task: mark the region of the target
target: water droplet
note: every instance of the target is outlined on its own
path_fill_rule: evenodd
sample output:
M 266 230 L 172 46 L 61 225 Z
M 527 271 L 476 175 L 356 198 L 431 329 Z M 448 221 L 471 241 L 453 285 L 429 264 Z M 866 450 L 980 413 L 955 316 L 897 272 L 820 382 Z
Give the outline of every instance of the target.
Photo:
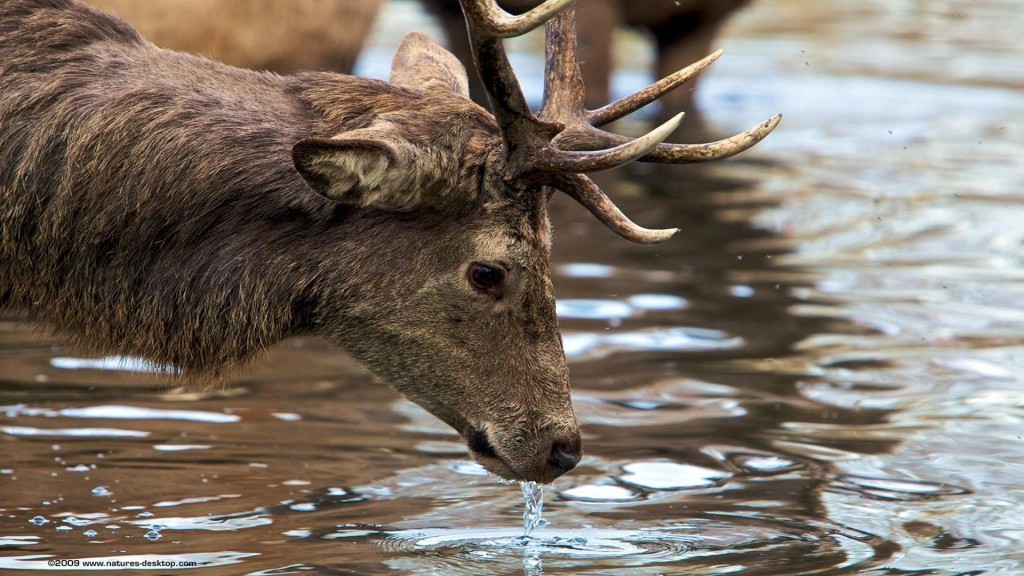
M 149 518 L 154 516 L 153 512 L 145 511 L 137 515 L 137 517 L 142 518 Z M 129 507 L 125 507 L 126 511 Z
M 90 520 L 82 518 L 72 516 L 65 519 L 64 518 L 64 522 L 71 525 L 79 527 L 86 526 L 92 523 Z
M 49 522 L 49 520 L 41 516 L 36 516 L 29 520 L 29 522 L 37 526 L 41 526 Z
M 151 541 L 155 541 L 160 539 L 163 535 L 161 533 L 155 530 L 151 530 L 144 535 L 145 538 Z
M 93 495 L 100 496 L 109 496 L 113 494 L 107 487 L 103 486 L 99 486 L 92 489 L 91 492 Z
M 84 532 L 84 536 L 91 538 L 95 537 L 99 534 L 94 530 L 87 530 L 89 531 Z

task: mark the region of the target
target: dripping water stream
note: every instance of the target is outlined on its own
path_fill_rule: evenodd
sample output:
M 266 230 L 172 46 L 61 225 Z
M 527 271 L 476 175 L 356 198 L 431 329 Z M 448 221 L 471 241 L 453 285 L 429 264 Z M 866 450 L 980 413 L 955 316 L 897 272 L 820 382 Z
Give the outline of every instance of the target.
M 523 536 L 524 543 L 528 543 L 532 533 L 536 528 L 542 524 L 543 494 L 543 487 L 534 482 L 520 482 L 520 486 L 524 497 L 525 505 L 525 509 L 523 515 Z
M 523 571 L 528 576 L 538 576 L 543 574 L 543 565 L 539 548 L 532 545 L 531 534 L 544 522 L 542 518 L 544 487 L 532 482 L 519 482 L 524 499 L 525 506 L 523 516 L 523 533 L 521 539 L 523 546 Z

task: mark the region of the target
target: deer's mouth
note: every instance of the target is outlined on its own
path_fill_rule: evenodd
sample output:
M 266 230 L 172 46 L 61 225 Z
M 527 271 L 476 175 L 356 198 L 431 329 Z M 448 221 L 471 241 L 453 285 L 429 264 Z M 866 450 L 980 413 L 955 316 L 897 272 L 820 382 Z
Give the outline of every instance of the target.
M 576 466 L 582 455 L 578 433 L 545 439 L 536 453 L 519 460 L 503 457 L 495 446 L 485 428 L 472 428 L 464 435 L 467 445 L 474 459 L 492 473 L 507 480 L 518 481 L 533 481 L 543 483 L 551 482 Z M 513 462 L 520 465 L 514 467 Z
M 519 481 L 530 479 L 518 473 L 500 456 L 483 429 L 474 428 L 464 435 L 471 454 L 477 462 L 490 472 L 506 480 Z

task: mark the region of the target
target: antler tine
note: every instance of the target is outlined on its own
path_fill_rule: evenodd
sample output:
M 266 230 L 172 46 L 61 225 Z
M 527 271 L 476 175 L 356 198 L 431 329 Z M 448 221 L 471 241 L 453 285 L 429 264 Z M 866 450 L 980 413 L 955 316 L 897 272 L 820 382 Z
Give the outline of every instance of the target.
M 535 169 L 548 172 L 568 172 L 573 173 L 602 171 L 619 166 L 646 156 L 655 151 L 668 136 L 681 124 L 684 113 L 680 113 L 657 128 L 639 138 L 631 139 L 622 137 L 623 141 L 614 147 L 597 151 L 567 151 L 554 148 L 549 146 L 539 154 L 535 162 Z
M 514 16 L 502 9 L 492 0 L 477 1 L 471 0 L 461 0 L 462 8 L 472 31 L 482 38 L 507 38 L 522 35 L 540 26 L 564 9 L 572 4 L 576 0 L 549 0 L 537 7 L 519 16 Z
M 711 143 L 697 144 L 663 144 L 654 149 L 652 153 L 637 160 L 644 162 L 667 164 L 700 163 L 727 158 L 744 151 L 755 145 L 771 133 L 780 122 L 782 118 L 781 113 L 776 115 L 750 129 L 734 136 Z
M 660 144 L 647 155 L 636 159 L 641 162 L 668 164 L 702 163 L 727 158 L 748 149 L 766 137 L 781 121 L 782 115 L 778 114 L 746 131 L 728 138 L 714 142 L 699 144 Z M 578 125 L 558 135 L 557 144 L 560 149 L 580 151 L 591 150 L 602 150 L 610 146 L 619 146 L 634 141 L 630 138 L 614 134 L 585 125 Z
M 704 58 L 664 78 L 642 90 L 596 110 L 588 112 L 586 116 L 588 123 L 593 126 L 601 126 L 621 118 L 653 102 L 662 96 L 683 84 L 701 72 L 717 60 L 723 55 L 723 50 L 718 50 Z
M 679 228 L 663 229 L 649 229 L 639 226 L 626 217 L 592 180 L 583 174 L 562 174 L 553 179 L 552 186 L 570 196 L 590 211 L 597 219 L 614 232 L 625 239 L 635 243 L 647 245 L 664 242 L 679 232 Z

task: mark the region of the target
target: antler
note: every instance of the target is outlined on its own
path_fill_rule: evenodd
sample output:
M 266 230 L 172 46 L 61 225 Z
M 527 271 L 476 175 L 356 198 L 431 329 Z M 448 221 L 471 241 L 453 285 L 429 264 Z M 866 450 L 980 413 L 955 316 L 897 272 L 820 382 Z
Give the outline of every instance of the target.
M 714 143 L 682 145 L 661 143 L 682 123 L 682 112 L 641 138 L 631 139 L 596 128 L 631 113 L 682 84 L 711 64 L 722 54 L 718 51 L 634 94 L 594 111 L 584 108 L 584 87 L 577 60 L 574 0 L 549 0 L 518 18 L 509 14 L 496 5 L 495 0 L 460 0 L 467 22 L 474 59 L 507 148 L 506 178 L 511 181 L 529 175 L 568 194 L 593 213 L 602 223 L 627 240 L 644 244 L 663 242 L 675 234 L 679 229 L 651 230 L 637 225 L 624 216 L 594 182 L 581 173 L 606 170 L 635 160 L 671 164 L 702 162 L 729 157 L 751 147 L 771 132 L 782 117 L 778 115 L 741 134 Z M 546 22 L 545 95 L 539 114 L 534 115 L 527 104 L 504 50 L 502 38 L 523 34 Z

